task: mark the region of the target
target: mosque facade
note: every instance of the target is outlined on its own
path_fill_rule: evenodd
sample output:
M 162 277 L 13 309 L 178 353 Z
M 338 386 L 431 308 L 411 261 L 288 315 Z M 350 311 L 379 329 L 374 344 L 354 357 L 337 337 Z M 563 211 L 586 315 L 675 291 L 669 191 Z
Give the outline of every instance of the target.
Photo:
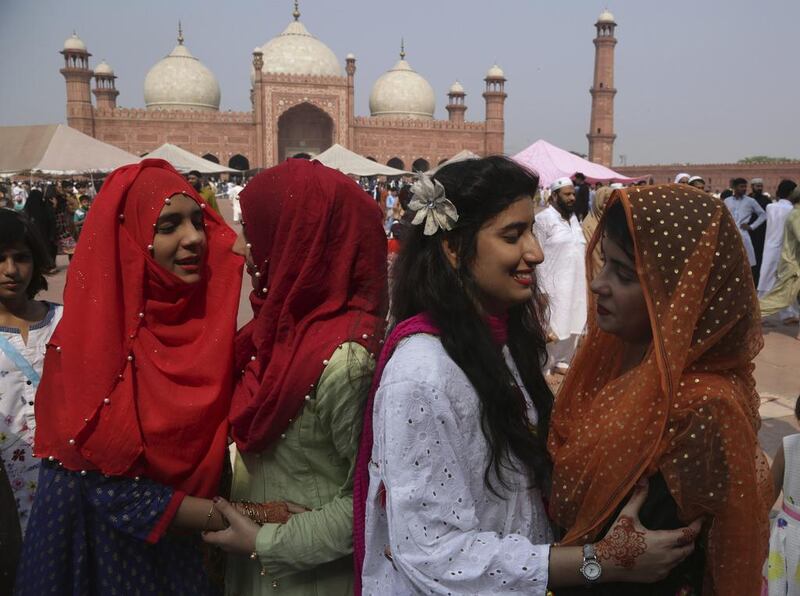
M 67 122 L 72 127 L 98 139 L 141 156 L 168 141 L 201 156 L 238 169 L 270 167 L 296 154 L 314 156 L 337 143 L 383 164 L 407 170 L 427 170 L 464 149 L 483 155 L 504 152 L 505 75 L 496 64 L 486 73 L 483 97 L 486 115 L 482 121 L 467 121 L 466 90 L 456 81 L 447 92 L 447 120 L 435 120 L 436 95 L 430 83 L 410 66 L 402 47 L 398 62 L 374 82 L 369 99 L 370 116 L 356 116 L 354 106 L 356 59 L 351 53 L 346 56 L 344 69 L 335 54 L 305 28 L 296 4 L 293 19 L 282 33 L 253 51 L 251 77 L 251 112 L 220 111 L 220 87 L 213 73 L 188 50 L 180 26 L 176 48 L 151 68 L 144 81 L 145 108 L 126 108 L 117 106 L 116 73 L 104 61 L 92 70 L 86 45 L 75 33 L 67 39 L 61 52 L 66 63 L 60 71 L 66 80 Z

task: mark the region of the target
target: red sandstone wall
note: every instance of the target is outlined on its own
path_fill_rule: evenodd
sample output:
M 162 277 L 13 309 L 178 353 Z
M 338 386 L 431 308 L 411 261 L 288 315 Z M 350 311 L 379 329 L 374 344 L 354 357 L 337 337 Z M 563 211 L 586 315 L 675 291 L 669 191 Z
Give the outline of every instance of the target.
M 743 177 L 749 180 L 755 177 L 760 177 L 764 179 L 764 190 L 774 196 L 777 185 L 783 178 L 788 178 L 800 183 L 800 160 L 791 162 L 746 164 L 709 164 L 624 166 L 614 167 L 615 171 L 631 176 L 651 175 L 655 183 L 660 184 L 674 181 L 674 177 L 681 172 L 687 172 L 693 175 L 700 175 L 705 179 L 707 190 L 716 192 L 728 188 L 730 179 L 737 177 Z
M 151 151 L 166 142 L 172 143 L 198 155 L 214 154 L 224 166 L 232 155 L 242 154 L 254 165 L 254 130 L 251 113 L 172 111 L 163 111 L 119 108 L 114 110 L 95 108 L 95 137 L 137 155 Z
M 427 160 L 432 168 L 462 150 L 467 149 L 481 155 L 485 155 L 485 126 L 483 122 L 454 123 L 440 120 L 396 120 L 387 118 L 367 117 L 356 117 L 354 129 L 354 151 L 363 155 L 374 158 L 385 165 L 391 158 L 398 157 L 403 161 L 405 169 L 410 170 L 414 161 L 420 158 Z

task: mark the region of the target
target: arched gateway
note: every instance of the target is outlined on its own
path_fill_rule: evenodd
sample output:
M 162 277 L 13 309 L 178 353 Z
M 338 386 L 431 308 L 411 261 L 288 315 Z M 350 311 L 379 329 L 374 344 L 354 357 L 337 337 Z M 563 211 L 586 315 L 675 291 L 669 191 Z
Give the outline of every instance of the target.
M 314 156 L 329 148 L 333 143 L 333 121 L 324 111 L 308 103 L 302 103 L 289 109 L 278 118 L 278 158 L 279 163 L 294 155 L 304 153 Z

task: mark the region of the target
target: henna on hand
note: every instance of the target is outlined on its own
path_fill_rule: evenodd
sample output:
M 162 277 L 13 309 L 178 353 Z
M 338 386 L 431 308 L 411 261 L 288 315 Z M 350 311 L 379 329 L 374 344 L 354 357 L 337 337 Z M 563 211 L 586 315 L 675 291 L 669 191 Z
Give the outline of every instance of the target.
M 607 535 L 595 545 L 595 552 L 600 562 L 612 560 L 622 567 L 627 569 L 634 568 L 637 558 L 646 552 L 645 532 L 636 529 L 633 519 L 626 515 L 621 515 Z
M 677 546 L 681 547 L 686 546 L 694 542 L 698 534 L 693 530 L 687 527 L 681 530 L 681 535 L 677 541 Z

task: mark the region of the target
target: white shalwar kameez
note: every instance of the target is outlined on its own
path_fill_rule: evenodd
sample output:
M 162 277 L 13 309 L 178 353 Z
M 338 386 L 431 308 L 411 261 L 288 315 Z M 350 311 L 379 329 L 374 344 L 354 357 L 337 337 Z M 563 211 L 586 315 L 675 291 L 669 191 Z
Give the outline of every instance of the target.
M 544 595 L 547 589 L 550 545 L 553 538 L 539 490 L 530 488 L 533 479 L 521 469 L 504 470 L 507 489 L 494 480 L 495 495 L 485 485 L 484 474 L 489 457 L 488 445 L 481 428 L 479 397 L 463 371 L 448 356 L 437 337 L 418 333 L 401 341 L 383 372 L 374 405 L 374 443 L 369 465 L 370 481 L 366 512 L 366 548 L 363 575 L 363 594 L 377 596 L 420 594 L 517 594 Z M 502 348 L 509 368 L 521 388 L 523 383 L 507 348 Z M 530 423 L 537 421 L 536 410 L 525 392 Z M 393 561 L 385 556 L 389 547 Z
M 583 332 L 587 316 L 587 293 L 585 263 L 586 241 L 582 228 L 575 215 L 571 215 L 568 221 L 551 205 L 535 216 L 534 231 L 544 254 L 544 262 L 536 267 L 536 276 L 539 289 L 547 296 L 549 305 L 549 328 L 559 341 L 548 344 L 549 366 L 561 363 L 568 364 L 572 357 L 578 339 Z
M 756 256 L 750 234 L 743 230 L 741 226 L 750 222 L 752 216 L 755 214 L 756 218 L 750 225 L 750 229 L 756 229 L 766 221 L 766 214 L 763 209 L 753 197 L 745 196 L 739 197 L 733 196 L 725 198 L 724 203 L 731 213 L 736 224 L 744 245 L 751 268 L 757 265 Z
M 786 220 L 793 207 L 792 202 L 782 198 L 766 207 L 766 230 L 764 248 L 760 273 L 757 289 L 759 298 L 764 296 L 772 289 L 776 282 L 778 265 L 780 261 Z M 781 319 L 789 319 L 798 317 L 798 309 L 796 304 L 786 308 L 780 312 Z

